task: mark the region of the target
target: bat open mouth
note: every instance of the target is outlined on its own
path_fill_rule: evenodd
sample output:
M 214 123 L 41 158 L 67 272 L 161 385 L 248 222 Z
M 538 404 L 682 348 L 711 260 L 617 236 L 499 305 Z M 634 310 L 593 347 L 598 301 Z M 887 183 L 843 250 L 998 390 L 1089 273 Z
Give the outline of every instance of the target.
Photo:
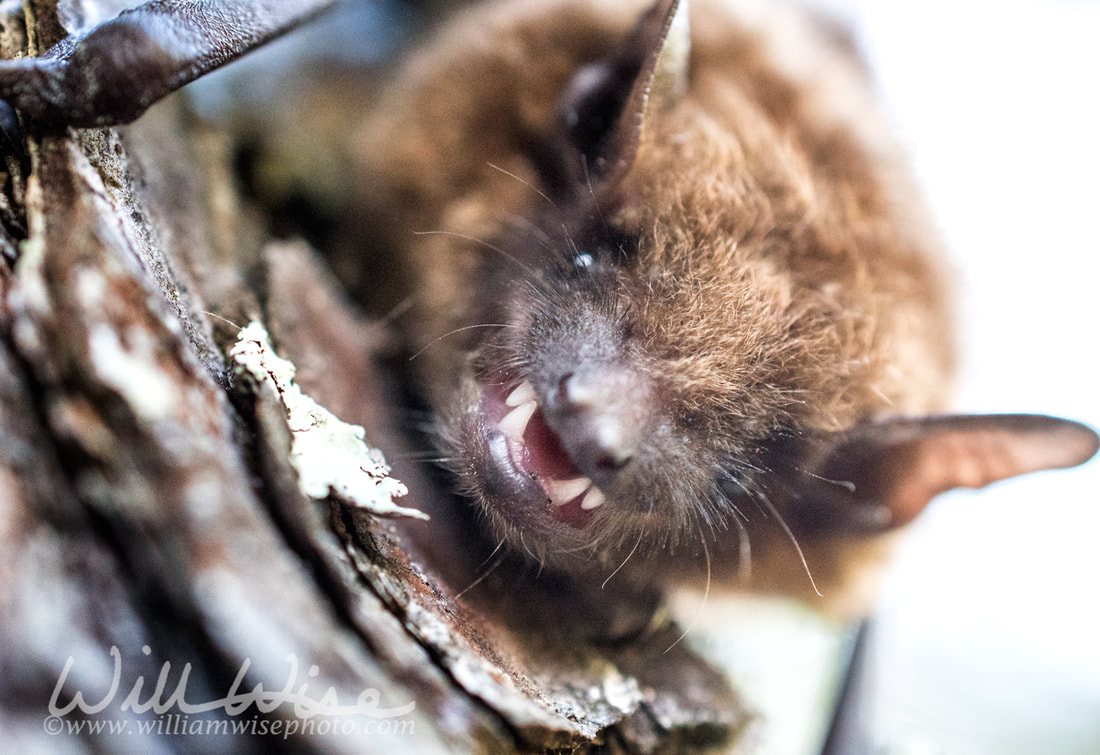
M 491 454 L 495 463 L 513 479 L 524 477 L 534 481 L 544 497 L 546 506 L 554 519 L 578 528 L 584 526 L 590 519 L 594 510 L 605 502 L 605 496 L 594 483 L 577 469 L 556 433 L 549 427 L 539 406 L 536 394 L 531 384 L 527 380 L 507 388 L 491 385 L 485 387 L 484 410 L 490 427 L 498 431 L 503 441 L 491 445 Z M 513 495 L 521 499 L 530 497 L 531 486 L 518 486 Z

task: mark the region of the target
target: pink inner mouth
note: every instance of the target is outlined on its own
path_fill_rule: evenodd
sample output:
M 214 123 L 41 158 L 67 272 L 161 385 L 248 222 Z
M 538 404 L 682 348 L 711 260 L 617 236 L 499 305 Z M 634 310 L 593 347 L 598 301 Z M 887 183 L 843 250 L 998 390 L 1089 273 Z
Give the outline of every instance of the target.
M 604 495 L 580 471 L 570 458 L 557 434 L 549 427 L 529 385 L 525 383 L 518 388 L 503 389 L 494 385 L 488 386 L 485 393 L 485 408 L 488 419 L 507 439 L 508 459 L 501 462 L 511 464 L 515 470 L 533 479 L 545 494 L 545 503 L 552 517 L 573 527 L 581 528 L 591 519 L 594 509 L 603 503 Z

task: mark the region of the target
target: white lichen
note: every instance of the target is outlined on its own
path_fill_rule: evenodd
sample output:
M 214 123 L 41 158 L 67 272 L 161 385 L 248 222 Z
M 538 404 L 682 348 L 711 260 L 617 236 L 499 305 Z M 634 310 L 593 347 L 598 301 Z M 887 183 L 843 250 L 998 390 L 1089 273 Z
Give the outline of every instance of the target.
M 267 332 L 261 323 L 253 321 L 239 333 L 237 342 L 229 352 L 236 373 L 250 375 L 259 386 L 267 386 L 278 396 L 286 411 L 286 419 L 292 438 L 289 460 L 297 472 L 300 492 L 310 498 L 322 501 L 331 495 L 346 504 L 362 508 L 379 517 L 409 517 L 427 520 L 428 516 L 421 511 L 396 505 L 393 500 L 407 494 L 407 486 L 389 475 L 390 470 L 382 453 L 364 442 L 365 431 L 361 426 L 345 423 L 301 391 L 294 382 L 295 364 L 278 356 L 271 346 Z

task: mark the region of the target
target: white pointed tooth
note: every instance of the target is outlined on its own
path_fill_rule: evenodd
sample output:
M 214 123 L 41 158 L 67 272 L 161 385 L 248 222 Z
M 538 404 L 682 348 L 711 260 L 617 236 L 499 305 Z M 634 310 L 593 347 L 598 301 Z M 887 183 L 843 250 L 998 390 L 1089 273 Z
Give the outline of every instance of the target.
M 537 403 L 532 400 L 518 406 L 508 413 L 498 424 L 499 429 L 505 436 L 518 440 L 522 438 L 529 421 L 537 409 Z
M 528 380 L 524 380 L 511 392 L 505 400 L 506 405 L 513 407 L 519 406 L 528 402 L 536 400 L 536 394 L 532 385 Z
M 541 481 L 554 506 L 561 506 L 577 498 L 592 486 L 592 480 L 586 477 L 579 477 L 574 479 L 564 480 L 545 479 Z
M 589 511 L 596 508 L 605 502 L 606 496 L 594 484 L 585 495 L 580 505 L 582 510 Z

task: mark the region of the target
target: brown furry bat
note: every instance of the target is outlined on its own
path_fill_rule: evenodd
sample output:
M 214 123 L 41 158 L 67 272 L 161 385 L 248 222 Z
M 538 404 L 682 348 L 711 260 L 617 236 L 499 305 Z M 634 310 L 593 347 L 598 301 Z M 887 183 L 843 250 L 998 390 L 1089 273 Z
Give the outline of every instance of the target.
M 870 93 L 869 77 L 841 32 L 795 8 L 748 0 L 694 0 L 688 3 L 663 0 L 647 11 L 636 3 L 583 0 L 511 0 L 476 9 L 453 22 L 403 69 L 358 140 L 369 229 L 406 263 L 402 273 L 416 298 L 406 329 L 427 397 L 443 419 L 442 441 L 455 475 L 497 536 L 552 567 L 604 578 L 667 581 L 699 576 L 824 598 L 834 606 L 862 601 L 861 579 L 888 532 L 912 520 L 935 494 L 1041 469 L 1079 464 L 1095 453 L 1098 437 L 1082 425 L 1038 415 L 944 416 L 953 365 L 950 300 L 938 239 Z

